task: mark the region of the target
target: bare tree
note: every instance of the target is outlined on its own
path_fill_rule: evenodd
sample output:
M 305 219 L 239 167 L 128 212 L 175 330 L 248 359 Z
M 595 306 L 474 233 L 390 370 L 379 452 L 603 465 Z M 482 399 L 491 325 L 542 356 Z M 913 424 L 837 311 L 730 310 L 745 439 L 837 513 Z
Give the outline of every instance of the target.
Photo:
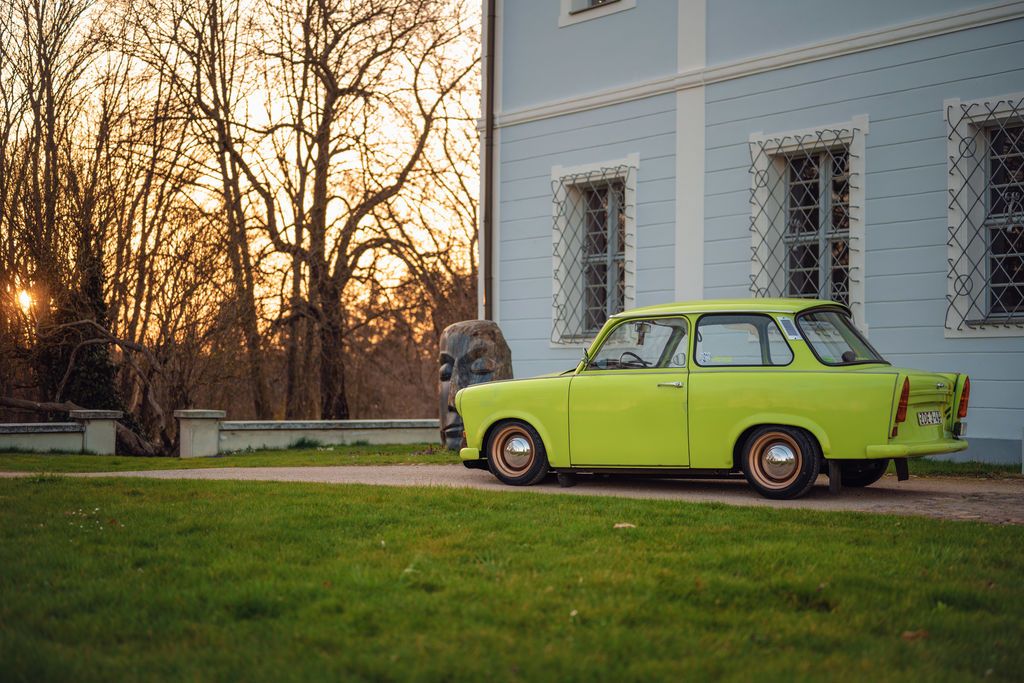
M 257 221 L 275 251 L 292 258 L 288 345 L 290 413 L 298 406 L 299 319 L 308 321 L 317 331 L 321 416 L 340 419 L 349 416 L 345 387 L 344 336 L 347 322 L 342 298 L 347 287 L 357 280 L 368 259 L 385 250 L 412 248 L 406 236 L 395 230 L 390 206 L 423 167 L 424 154 L 445 113 L 443 104 L 475 69 L 475 61 L 455 52 L 465 34 L 463 9 L 437 0 L 369 0 L 358 4 L 342 0 L 292 0 L 265 4 L 243 33 L 239 4 L 204 0 L 201 14 L 186 3 L 158 29 L 164 6 L 152 6 L 157 14 L 140 16 L 139 29 L 147 33 L 150 58 L 167 67 L 167 54 L 186 54 L 188 64 L 175 70 L 178 92 L 194 104 L 206 135 L 217 150 L 233 252 L 244 261 L 249 251 L 243 248 L 246 221 Z M 245 34 L 251 36 L 251 56 L 270 95 L 266 109 L 269 121 L 257 124 L 248 117 L 249 95 L 234 84 L 251 82 L 237 71 Z M 245 289 L 249 287 L 247 264 L 240 269 Z
M 49 405 L 123 406 L 130 414 L 127 426 L 153 450 L 169 451 L 174 429 L 165 406 L 222 405 L 259 417 L 337 417 L 397 410 L 426 410 L 431 401 L 401 403 L 402 386 L 431 393 L 433 343 L 443 325 L 474 312 L 476 40 L 472 10 L 460 0 L 16 0 L 0 9 L 0 206 L 0 395 L 19 393 L 3 406 Z M 350 406 L 349 382 L 353 382 L 361 400 Z M 31 307 L 21 306 L 22 289 L 31 293 Z
M 253 250 L 249 235 L 254 214 L 246 209 L 249 191 L 246 178 L 251 175 L 243 149 L 246 132 L 243 113 L 248 93 L 243 87 L 247 82 L 243 54 L 241 4 L 238 0 L 177 1 L 141 3 L 131 8 L 129 15 L 134 35 L 128 49 L 167 79 L 167 85 L 194 133 L 206 146 L 221 197 L 227 249 L 234 287 L 233 306 L 244 340 L 255 413 L 260 418 L 271 417 L 272 410 L 262 352 Z
M 26 92 L 19 77 L 21 72 L 20 35 L 18 18 L 13 3 L 0 8 L 0 81 L 6 85 L 0 89 L 0 357 L 11 359 L 27 356 L 26 313 L 18 299 L 23 286 L 18 276 L 27 272 L 26 245 L 19 237 L 19 228 L 14 219 L 14 208 L 19 205 L 27 167 L 21 143 L 23 136 L 22 128 L 27 104 Z M 0 363 L 0 394 L 10 392 L 16 382 L 16 363 Z
M 405 250 L 412 245 L 395 222 L 392 207 L 412 180 L 427 168 L 424 162 L 428 146 L 445 117 L 445 103 L 475 69 L 475 59 L 452 55 L 465 35 L 463 8 L 431 0 L 373 0 L 356 4 L 340 0 L 295 1 L 265 5 L 265 15 L 273 19 L 260 50 L 268 59 L 268 71 L 280 81 L 299 85 L 288 90 L 289 111 L 267 130 L 279 151 L 296 144 L 296 163 L 278 153 L 279 174 L 292 177 L 290 201 L 294 229 L 287 231 L 268 221 L 268 237 L 280 251 L 300 256 L 308 267 L 308 308 L 319 329 L 321 415 L 342 419 L 349 414 L 345 385 L 344 339 L 348 321 L 343 302 L 347 287 L 365 277 L 367 266 L 382 252 Z

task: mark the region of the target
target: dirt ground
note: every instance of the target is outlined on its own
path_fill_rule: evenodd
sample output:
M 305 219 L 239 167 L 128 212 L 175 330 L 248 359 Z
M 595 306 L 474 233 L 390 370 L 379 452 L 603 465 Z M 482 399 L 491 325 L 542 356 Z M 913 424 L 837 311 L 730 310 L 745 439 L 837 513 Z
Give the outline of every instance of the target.
M 890 475 L 867 489 L 845 488 L 837 497 L 829 494 L 825 477 L 803 498 L 793 501 L 775 501 L 762 498 L 742 480 L 683 480 L 580 476 L 576 487 L 561 488 L 552 477 L 538 486 L 523 488 L 505 487 L 486 471 L 464 469 L 461 465 L 393 465 L 385 466 L 286 467 L 236 468 L 77 474 L 60 475 L 90 477 L 137 477 L 161 479 L 194 479 L 368 484 L 390 486 L 442 486 L 471 488 L 512 493 L 527 491 L 555 494 L 596 495 L 722 503 L 736 505 L 825 510 L 843 510 L 904 515 L 917 515 L 956 520 L 970 520 L 999 524 L 1024 524 L 1024 479 L 976 479 L 941 477 L 911 477 L 910 481 L 900 482 Z M 34 476 L 30 473 L 0 473 L 0 477 Z

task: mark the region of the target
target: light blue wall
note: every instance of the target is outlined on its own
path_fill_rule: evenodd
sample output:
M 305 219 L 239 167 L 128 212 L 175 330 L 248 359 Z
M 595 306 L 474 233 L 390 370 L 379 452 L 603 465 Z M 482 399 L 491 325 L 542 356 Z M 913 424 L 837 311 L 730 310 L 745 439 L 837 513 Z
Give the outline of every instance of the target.
M 992 3 L 985 0 L 788 0 L 784 2 L 760 0 L 707 0 L 707 48 L 708 64 L 713 65 L 819 42 L 825 40 L 957 12 Z
M 558 24 L 560 0 L 504 0 L 503 4 L 501 60 L 501 110 L 506 111 L 633 83 L 637 81 L 675 73 L 677 61 L 677 2 L 673 0 L 638 0 L 636 7 L 602 18 L 595 19 L 560 28 Z
M 946 307 L 947 163 L 943 99 L 970 99 L 1024 92 L 1024 20 L 993 25 L 711 85 L 706 92 L 706 253 L 705 292 L 706 297 L 747 296 L 749 279 L 749 135 L 754 132 L 785 131 L 845 121 L 867 113 L 871 132 L 866 137 L 866 318 L 871 340 L 893 363 L 926 369 L 968 372 L 973 380 L 969 435 L 1020 441 L 1024 417 L 1024 338 L 945 339 L 943 331 Z M 887 5 L 890 14 L 907 11 L 902 2 Z M 858 28 L 838 21 L 836 25 L 853 31 Z M 921 7 L 916 1 L 906 7 Z
M 1024 21 L 1006 22 L 710 85 L 706 90 L 705 297 L 749 296 L 749 135 L 825 125 L 868 114 L 870 131 L 866 138 L 866 316 L 871 339 L 895 364 L 970 373 L 973 384 L 969 436 L 1000 439 L 1010 455 L 1024 425 L 1024 338 L 945 339 L 947 162 L 943 99 L 970 99 L 1024 92 Z M 503 128 L 500 133 L 498 315 L 513 352 L 515 376 L 522 377 L 572 367 L 580 351 L 551 346 L 551 168 L 639 156 L 637 282 L 638 306 L 674 299 L 675 117 L 673 94 Z M 502 111 L 507 111 L 672 74 L 676 64 L 676 1 L 638 0 L 636 8 L 560 30 L 556 0 L 505 0 L 502 58 Z M 964 0 L 832 0 L 767 3 L 762 0 L 708 0 L 708 63 L 712 65 L 987 4 Z
M 636 201 L 637 229 L 637 305 L 647 305 L 671 300 L 674 289 L 673 247 L 674 243 L 675 96 L 665 95 L 571 115 L 501 129 L 499 186 L 500 204 L 498 320 L 511 347 L 516 378 L 572 368 L 581 356 L 580 349 L 551 348 L 550 340 L 552 329 L 552 168 L 613 161 L 635 153 L 639 155 Z

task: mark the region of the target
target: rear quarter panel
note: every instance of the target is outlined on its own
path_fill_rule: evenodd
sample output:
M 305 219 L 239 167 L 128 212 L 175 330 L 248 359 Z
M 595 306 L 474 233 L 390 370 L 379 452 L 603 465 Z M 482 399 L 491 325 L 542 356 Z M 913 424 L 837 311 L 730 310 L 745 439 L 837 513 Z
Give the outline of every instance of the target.
M 465 426 L 468 447 L 480 449 L 483 456 L 484 442 L 488 429 L 499 421 L 507 419 L 520 419 L 532 425 L 541 435 L 551 467 L 569 467 L 568 410 L 568 390 L 572 374 L 569 375 L 497 382 L 471 386 L 459 392 L 457 408 Z
M 895 382 L 898 374 L 893 370 L 865 371 L 853 367 L 832 369 L 759 368 L 693 368 L 690 377 L 690 410 L 689 415 L 691 466 L 697 468 L 724 468 L 733 466 L 734 447 L 747 429 L 762 424 L 788 425 L 806 429 L 817 438 L 826 458 L 864 458 L 867 445 L 887 443 Z

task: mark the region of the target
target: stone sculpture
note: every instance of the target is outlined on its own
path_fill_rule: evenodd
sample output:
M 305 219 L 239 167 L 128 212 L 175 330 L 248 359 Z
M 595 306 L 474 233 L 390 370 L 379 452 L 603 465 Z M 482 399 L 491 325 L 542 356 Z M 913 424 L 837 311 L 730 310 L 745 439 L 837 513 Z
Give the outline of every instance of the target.
M 445 328 L 440 337 L 439 363 L 440 367 L 439 382 L 440 442 L 452 451 L 461 448 L 463 423 L 455 408 L 455 396 L 460 389 L 474 384 L 512 378 L 511 352 L 497 323 L 485 320 L 470 320 L 455 323 Z

